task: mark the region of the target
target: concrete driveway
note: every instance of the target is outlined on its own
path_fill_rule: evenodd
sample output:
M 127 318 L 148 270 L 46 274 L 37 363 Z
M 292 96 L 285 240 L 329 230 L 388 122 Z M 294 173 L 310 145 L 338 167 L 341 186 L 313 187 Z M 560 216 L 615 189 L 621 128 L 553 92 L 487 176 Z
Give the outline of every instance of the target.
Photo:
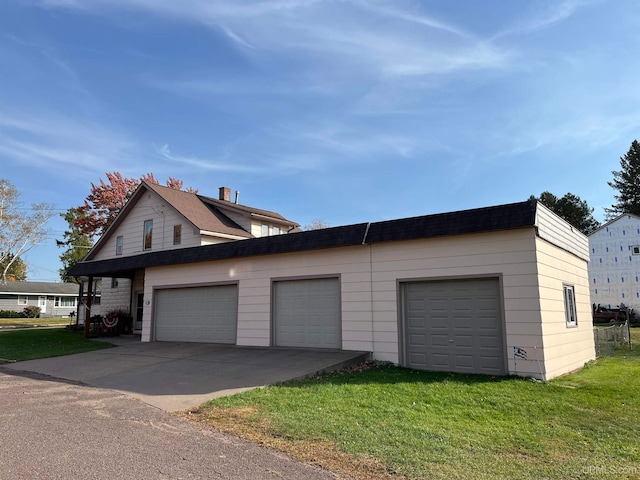
M 279 348 L 244 347 L 214 344 L 156 342 L 144 343 L 128 338 L 116 338 L 117 347 L 79 354 L 20 362 L 3 366 L 7 371 L 36 373 L 118 391 L 169 412 L 182 410 L 193 407 L 213 398 L 310 375 L 320 371 L 329 371 L 364 361 L 368 358 L 368 353 L 357 352 Z

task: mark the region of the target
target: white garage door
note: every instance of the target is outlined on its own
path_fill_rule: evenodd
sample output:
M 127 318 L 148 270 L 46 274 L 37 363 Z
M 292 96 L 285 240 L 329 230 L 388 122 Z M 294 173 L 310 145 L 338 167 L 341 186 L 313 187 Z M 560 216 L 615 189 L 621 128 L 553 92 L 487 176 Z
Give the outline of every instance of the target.
M 338 278 L 315 279 L 286 281 L 279 281 L 274 283 L 274 342 L 276 346 L 299 347 L 332 348 L 337 349 L 341 348 L 340 295 L 340 287 Z
M 412 282 L 403 284 L 403 296 L 404 364 L 411 368 L 438 371 L 500 375 L 505 373 L 499 286 L 498 278 L 452 281 Z
M 155 294 L 156 299 L 155 314 L 155 340 L 160 341 L 176 341 L 236 344 L 238 294 L 236 285 L 218 286 L 182 288 L 157 290 Z

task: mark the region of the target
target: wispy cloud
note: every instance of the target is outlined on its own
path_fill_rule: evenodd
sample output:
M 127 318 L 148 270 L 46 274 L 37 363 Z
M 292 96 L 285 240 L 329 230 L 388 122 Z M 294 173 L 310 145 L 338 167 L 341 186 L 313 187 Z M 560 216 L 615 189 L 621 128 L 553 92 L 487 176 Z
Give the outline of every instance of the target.
M 208 171 L 225 172 L 252 173 L 258 173 L 266 171 L 264 167 L 256 166 L 242 165 L 237 163 L 232 160 L 205 158 L 201 158 L 194 156 L 188 156 L 172 153 L 168 145 L 155 146 L 156 154 L 162 159 L 176 164 L 185 165 L 198 168 L 200 170 Z
M 64 117 L 45 112 L 19 113 L 1 112 L 0 117 L 0 156 L 6 161 L 13 162 L 28 167 L 38 167 L 46 171 L 52 171 L 55 175 L 72 174 L 76 168 L 79 172 L 104 172 L 124 165 L 134 156 L 135 144 L 124 136 L 88 122 L 83 123 Z M 62 165 L 70 167 L 66 172 L 59 169 Z

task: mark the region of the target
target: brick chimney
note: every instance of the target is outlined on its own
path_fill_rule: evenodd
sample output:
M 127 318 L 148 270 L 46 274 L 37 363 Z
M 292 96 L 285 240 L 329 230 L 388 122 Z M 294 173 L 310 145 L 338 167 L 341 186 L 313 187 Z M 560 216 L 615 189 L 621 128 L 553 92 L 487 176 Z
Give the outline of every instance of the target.
M 231 189 L 228 187 L 220 187 L 219 190 L 219 200 L 230 202 L 231 194 Z

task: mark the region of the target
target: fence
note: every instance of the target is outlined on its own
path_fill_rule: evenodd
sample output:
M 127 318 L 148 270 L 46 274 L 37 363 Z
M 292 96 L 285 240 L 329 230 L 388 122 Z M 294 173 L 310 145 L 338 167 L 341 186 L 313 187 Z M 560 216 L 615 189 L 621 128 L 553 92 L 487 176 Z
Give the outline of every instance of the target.
M 612 355 L 616 349 L 623 347 L 631 348 L 631 340 L 629 323 L 627 320 L 625 323 L 613 325 L 605 327 L 594 327 L 594 335 L 597 357 Z

